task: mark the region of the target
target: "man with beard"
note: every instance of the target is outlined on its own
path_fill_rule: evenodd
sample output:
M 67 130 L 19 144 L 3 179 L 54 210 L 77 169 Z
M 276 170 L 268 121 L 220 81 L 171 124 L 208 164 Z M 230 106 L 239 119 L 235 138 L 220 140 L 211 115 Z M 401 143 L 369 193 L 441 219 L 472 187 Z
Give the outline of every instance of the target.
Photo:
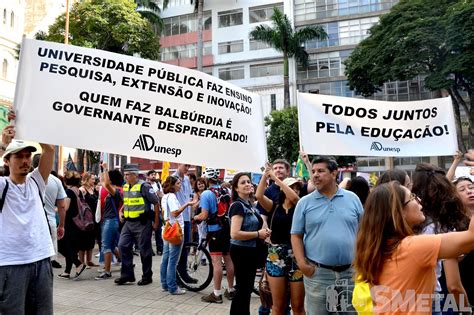
M 46 184 L 53 165 L 54 149 L 53 145 L 41 144 L 42 153 L 38 167 L 29 173 L 32 162 L 32 155 L 37 149 L 33 146 L 19 140 L 11 140 L 15 134 L 14 126 L 7 126 L 2 133 L 2 140 L 3 160 L 10 173 L 9 177 L 0 177 L 0 227 L 0 296 L 0 314 L 53 314 L 53 273 L 51 268 L 50 257 L 55 254 L 42 198 L 46 188 Z M 14 120 L 14 114 L 10 111 L 9 118 Z

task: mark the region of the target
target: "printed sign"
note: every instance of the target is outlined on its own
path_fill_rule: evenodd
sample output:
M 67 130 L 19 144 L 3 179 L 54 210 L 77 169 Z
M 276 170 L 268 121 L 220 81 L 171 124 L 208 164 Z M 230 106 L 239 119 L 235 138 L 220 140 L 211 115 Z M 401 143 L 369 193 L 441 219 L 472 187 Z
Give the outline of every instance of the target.
M 262 112 L 258 95 L 201 72 L 153 61 L 92 49 L 34 40 L 23 40 L 15 99 L 15 109 L 17 113 L 17 134 L 18 138 L 65 146 L 160 160 L 253 171 L 263 166 L 267 158 Z
M 457 149 L 457 140 L 451 98 L 442 98 L 429 100 L 409 102 L 389 102 L 302 93 L 298 93 L 298 109 L 300 140 L 303 149 L 310 154 L 372 156 L 430 156 L 453 155 Z

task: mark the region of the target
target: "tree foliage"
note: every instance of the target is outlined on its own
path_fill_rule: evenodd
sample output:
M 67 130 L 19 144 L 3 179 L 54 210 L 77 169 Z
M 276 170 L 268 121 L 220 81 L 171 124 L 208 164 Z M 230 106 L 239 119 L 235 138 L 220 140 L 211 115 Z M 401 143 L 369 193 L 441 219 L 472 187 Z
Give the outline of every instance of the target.
M 298 116 L 296 107 L 290 107 L 282 110 L 272 111 L 269 116 L 265 117 L 265 124 L 268 128 L 267 135 L 267 145 L 269 160 L 272 161 L 278 158 L 283 158 L 287 160 L 291 163 L 297 161 L 299 152 Z
M 131 0 L 86 0 L 74 3 L 73 7 L 70 13 L 69 42 L 74 45 L 91 48 L 95 48 L 108 51 L 129 55 L 139 54 L 143 58 L 157 60 L 159 55 L 159 40 L 154 33 L 153 29 L 149 21 L 144 18 L 136 11 L 137 5 Z M 49 27 L 48 33 L 44 37 L 45 40 L 56 42 L 64 42 L 65 26 L 65 14 L 61 14 L 56 20 L 54 24 Z
M 452 96 L 457 125 L 458 141 L 461 149 L 465 151 L 465 146 L 462 140 L 462 133 L 460 115 L 460 106 L 468 113 L 469 123 L 469 146 L 474 147 L 474 97 L 473 92 L 474 66 L 474 2 L 465 0 L 402 0 L 392 8 L 391 12 L 381 17 L 379 22 L 370 31 L 370 36 L 359 44 L 345 63 L 350 88 L 365 96 L 369 96 L 378 91 L 385 82 L 399 80 L 409 80 L 419 75 L 424 76 L 425 87 L 433 91 L 445 89 Z M 468 101 L 460 95 L 468 94 Z
M 289 81 L 288 77 L 289 71 L 288 59 L 294 57 L 296 61 L 306 68 L 308 64 L 308 55 L 304 48 L 304 43 L 309 40 L 326 38 L 327 34 L 321 26 L 307 26 L 294 31 L 290 21 L 288 17 L 276 7 L 274 7 L 271 19 L 272 23 L 272 27 L 265 24 L 258 25 L 255 29 L 250 32 L 250 38 L 261 41 L 268 44 L 279 52 L 283 53 L 284 67 L 284 106 L 288 108 L 290 104 L 289 93 Z

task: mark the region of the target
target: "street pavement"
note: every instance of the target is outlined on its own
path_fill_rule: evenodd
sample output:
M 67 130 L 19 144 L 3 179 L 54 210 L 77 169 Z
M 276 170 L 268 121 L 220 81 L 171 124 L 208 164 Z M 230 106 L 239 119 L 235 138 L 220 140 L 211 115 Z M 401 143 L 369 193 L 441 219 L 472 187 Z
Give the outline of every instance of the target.
M 98 267 L 87 268 L 77 280 L 60 279 L 55 276 L 62 272 L 65 265 L 65 260 L 61 256 L 58 260 L 62 265 L 63 269 L 54 269 L 54 314 L 165 314 L 170 315 L 193 314 L 212 315 L 229 313 L 231 302 L 223 296 L 223 304 L 213 304 L 201 302 L 201 297 L 212 292 L 212 283 L 205 290 L 196 293 L 188 291 L 185 295 L 172 295 L 161 290 L 159 273 L 160 269 L 161 256 L 153 256 L 153 283 L 145 286 L 137 286 L 136 283 L 119 286 L 114 283 L 114 279 L 120 276 L 120 266 L 112 266 L 112 279 L 98 281 L 93 278 L 98 275 Z M 251 314 L 257 314 L 260 303 L 258 296 L 252 294 L 251 303 Z M 141 266 L 139 257 L 134 255 L 135 273 L 137 281 L 141 278 Z M 227 282 L 223 279 L 223 287 L 227 287 Z M 94 258 L 96 264 L 98 259 Z

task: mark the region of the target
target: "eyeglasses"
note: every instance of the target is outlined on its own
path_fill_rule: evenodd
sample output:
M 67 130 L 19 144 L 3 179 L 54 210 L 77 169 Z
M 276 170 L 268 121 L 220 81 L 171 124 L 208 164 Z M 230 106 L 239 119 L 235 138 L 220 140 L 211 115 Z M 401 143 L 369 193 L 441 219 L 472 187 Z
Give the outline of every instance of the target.
M 403 203 L 403 207 L 404 207 L 410 203 L 411 201 L 415 200 L 420 204 L 421 204 L 421 200 L 416 194 L 412 193 L 411 192 L 409 200 Z

